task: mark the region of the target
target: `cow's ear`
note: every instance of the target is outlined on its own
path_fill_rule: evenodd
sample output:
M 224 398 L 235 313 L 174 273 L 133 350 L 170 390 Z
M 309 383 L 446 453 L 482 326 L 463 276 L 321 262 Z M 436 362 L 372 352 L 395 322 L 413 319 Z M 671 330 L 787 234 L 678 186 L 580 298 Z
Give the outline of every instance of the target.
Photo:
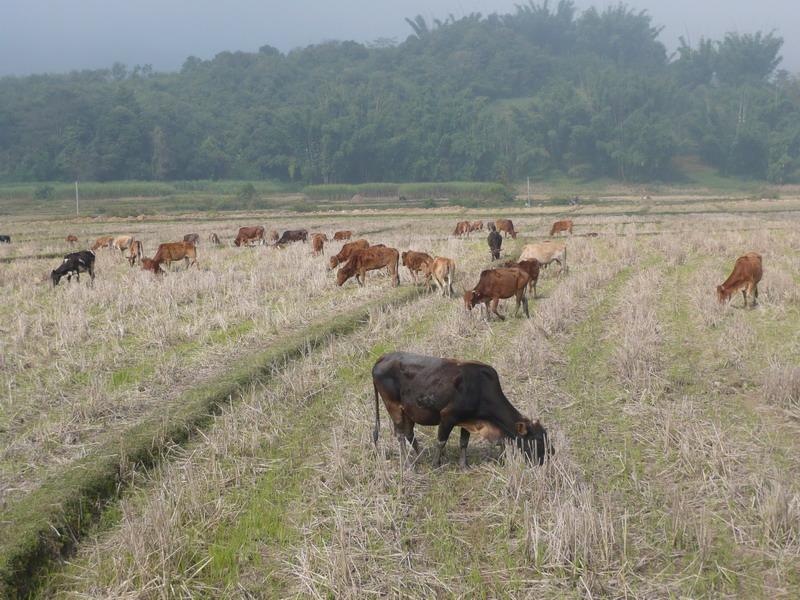
M 517 435 L 523 437 L 527 435 L 528 431 L 528 424 L 524 421 L 520 421 L 516 423 L 516 427 Z

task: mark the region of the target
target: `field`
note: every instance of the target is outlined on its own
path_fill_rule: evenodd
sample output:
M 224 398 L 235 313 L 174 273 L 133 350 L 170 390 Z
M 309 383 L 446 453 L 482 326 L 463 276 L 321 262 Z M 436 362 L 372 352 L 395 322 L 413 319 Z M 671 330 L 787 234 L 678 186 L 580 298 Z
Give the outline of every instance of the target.
M 0 588 L 44 598 L 157 598 L 706 597 L 793 598 L 800 591 L 800 199 L 669 197 L 588 201 L 575 208 L 547 202 L 529 209 L 464 210 L 456 207 L 316 212 L 195 213 L 73 220 L 14 218 L 2 224 L 15 243 L 0 246 Z M 544 238 L 553 219 L 570 215 L 576 234 L 568 240 L 569 273 L 544 269 L 530 317 L 487 322 L 460 302 L 415 289 L 403 267 L 399 289 L 384 274 L 370 275 L 363 289 L 350 282 L 340 288 L 325 264 L 341 244 L 327 243 L 323 257 L 312 257 L 309 246 L 236 248 L 229 245 L 239 225 L 263 224 L 269 229 L 354 230 L 357 237 L 456 259 L 456 292 L 472 286 L 491 261 L 483 233 L 464 240 L 450 237 L 455 221 L 510 217 L 522 235 L 504 242 L 503 261 L 516 256 L 524 244 Z M 531 468 L 517 454 L 472 441 L 467 471 L 458 468 L 458 432 L 452 434 L 442 468 L 430 467 L 436 429 L 417 427 L 423 451 L 410 470 L 400 469 L 398 446 L 382 406 L 379 453 L 371 445 L 374 414 L 370 369 L 380 354 L 397 349 L 479 360 L 495 366 L 511 403 L 546 426 L 557 452 L 544 467 Z M 47 273 L 58 264 L 69 232 L 86 242 L 103 234 L 130 233 L 144 241 L 146 255 L 189 232 L 200 232 L 199 270 L 176 267 L 161 280 L 128 265 L 115 250 L 98 251 L 97 282 L 48 286 Z M 739 256 L 751 250 L 764 256 L 758 308 L 743 310 L 741 294 L 722 307 L 713 294 Z M 205 242 L 212 231 L 228 242 L 218 248 Z

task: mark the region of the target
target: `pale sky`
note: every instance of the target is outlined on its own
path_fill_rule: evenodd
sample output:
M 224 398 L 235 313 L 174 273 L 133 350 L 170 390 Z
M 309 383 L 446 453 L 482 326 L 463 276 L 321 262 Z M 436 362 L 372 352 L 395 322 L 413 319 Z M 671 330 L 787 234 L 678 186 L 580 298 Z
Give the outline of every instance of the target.
M 189 55 L 207 59 L 224 50 L 254 51 L 265 43 L 284 50 L 332 39 L 368 42 L 384 36 L 402 41 L 412 32 L 403 18 L 422 14 L 430 21 L 435 17 L 443 19 L 451 13 L 458 17 L 472 13 L 512 12 L 515 4 L 525 0 L 172 0 L 0 0 L 0 75 L 52 72 L 109 67 L 115 60 L 129 65 L 150 64 L 157 70 L 177 70 Z M 671 51 L 681 34 L 695 43 L 701 36 L 720 38 L 728 31 L 746 32 L 775 30 L 785 39 L 782 68 L 800 72 L 800 0 L 631 0 L 628 5 L 637 9 L 647 9 L 654 18 L 654 24 L 666 26 L 661 39 Z M 577 0 L 578 7 L 604 6 L 618 2 Z

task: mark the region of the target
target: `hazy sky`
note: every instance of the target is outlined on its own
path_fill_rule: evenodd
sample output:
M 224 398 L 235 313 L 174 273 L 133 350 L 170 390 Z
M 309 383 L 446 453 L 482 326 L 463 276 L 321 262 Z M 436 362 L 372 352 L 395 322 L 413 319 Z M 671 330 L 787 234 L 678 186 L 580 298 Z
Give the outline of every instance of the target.
M 190 54 L 209 59 L 222 50 L 253 51 L 267 43 L 284 51 L 333 38 L 370 41 L 384 36 L 402 41 L 412 32 L 403 19 L 421 14 L 427 18 L 465 15 L 471 13 L 511 12 L 515 4 L 523 0 L 257 0 L 0 0 L 0 75 L 68 71 L 74 69 L 109 67 L 115 60 L 130 65 L 151 63 L 156 70 L 176 70 Z M 800 72 L 800 0 L 629 0 L 629 6 L 650 10 L 656 24 L 665 25 L 661 40 L 672 50 L 681 34 L 694 42 L 702 36 L 718 38 L 728 31 L 776 30 L 785 39 L 782 68 Z M 617 2 L 577 0 L 578 7 L 603 6 Z

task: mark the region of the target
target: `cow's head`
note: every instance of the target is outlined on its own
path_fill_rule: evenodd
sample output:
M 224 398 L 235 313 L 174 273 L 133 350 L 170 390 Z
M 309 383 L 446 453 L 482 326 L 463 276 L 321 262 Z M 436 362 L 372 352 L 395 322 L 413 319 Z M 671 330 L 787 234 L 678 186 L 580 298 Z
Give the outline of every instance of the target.
M 524 453 L 528 460 L 537 462 L 537 464 L 542 465 L 547 455 L 556 453 L 554 448 L 550 445 L 547 430 L 543 427 L 538 419 L 531 421 L 528 417 L 516 423 L 517 445 Z
M 720 304 L 723 304 L 729 300 L 730 300 L 731 295 L 730 291 L 725 290 L 725 288 L 721 285 L 716 287 L 717 298 Z
M 242 243 L 242 238 L 237 236 L 237 237 L 234 241 L 235 246 L 239 247 Z
M 53 287 L 57 286 L 62 276 L 62 274 L 57 272 L 56 270 L 53 270 L 50 275 L 51 282 L 53 286 Z
M 512 239 L 516 239 L 517 235 L 517 233 L 514 229 L 513 231 L 512 229 L 511 234 Z
M 338 264 L 338 258 L 335 256 L 331 256 L 329 260 L 329 267 L 331 270 L 335 268 Z
M 479 294 L 478 294 L 477 290 L 464 291 L 464 302 L 466 310 L 470 310 L 475 307 L 478 303 Z
M 347 264 L 338 270 L 337 275 L 337 285 L 341 286 L 354 274 L 354 269 L 349 269 Z
M 401 263 L 403 266 L 407 266 L 407 259 L 408 253 L 409 252 L 405 251 L 401 253 Z

